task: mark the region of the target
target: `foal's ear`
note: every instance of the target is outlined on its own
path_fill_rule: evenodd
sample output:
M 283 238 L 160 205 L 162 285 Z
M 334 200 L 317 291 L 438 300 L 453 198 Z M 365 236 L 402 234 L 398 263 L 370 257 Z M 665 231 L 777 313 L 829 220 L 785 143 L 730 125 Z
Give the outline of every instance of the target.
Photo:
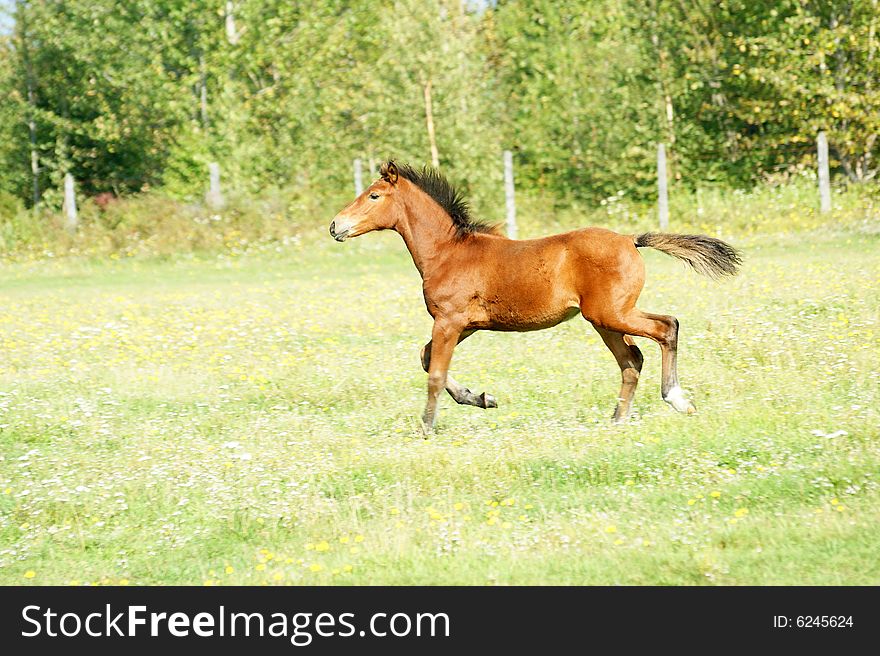
M 397 183 L 399 175 L 397 165 L 392 161 L 388 161 L 381 166 L 380 173 L 381 178 L 387 182 L 393 185 Z

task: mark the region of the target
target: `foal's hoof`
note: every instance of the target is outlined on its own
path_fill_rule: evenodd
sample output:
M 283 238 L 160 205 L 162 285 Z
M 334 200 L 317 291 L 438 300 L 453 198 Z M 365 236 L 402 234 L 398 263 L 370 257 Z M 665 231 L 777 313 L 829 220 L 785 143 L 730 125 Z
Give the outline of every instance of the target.
M 696 411 L 694 404 L 686 397 L 684 392 L 681 387 L 677 386 L 669 390 L 667 394 L 664 398 L 664 401 L 671 405 L 676 411 L 687 414 L 694 414 Z
M 480 402 L 480 407 L 486 409 L 493 408 L 497 408 L 497 402 L 494 396 L 491 395 L 484 392 L 478 397 Z
M 432 417 L 422 417 L 422 420 L 418 422 L 421 429 L 421 432 L 424 439 L 427 439 L 434 433 L 435 419 L 432 415 Z

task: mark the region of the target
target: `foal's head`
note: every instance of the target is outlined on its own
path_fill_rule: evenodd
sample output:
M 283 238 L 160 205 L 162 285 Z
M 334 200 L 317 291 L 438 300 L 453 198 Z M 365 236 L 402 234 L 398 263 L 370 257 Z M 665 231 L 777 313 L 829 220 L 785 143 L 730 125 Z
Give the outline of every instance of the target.
M 355 237 L 374 230 L 393 229 L 403 215 L 403 202 L 400 196 L 400 178 L 397 166 L 392 162 L 388 162 L 381 167 L 379 179 L 371 185 L 351 203 L 336 215 L 329 228 L 331 236 L 341 242 L 348 238 Z

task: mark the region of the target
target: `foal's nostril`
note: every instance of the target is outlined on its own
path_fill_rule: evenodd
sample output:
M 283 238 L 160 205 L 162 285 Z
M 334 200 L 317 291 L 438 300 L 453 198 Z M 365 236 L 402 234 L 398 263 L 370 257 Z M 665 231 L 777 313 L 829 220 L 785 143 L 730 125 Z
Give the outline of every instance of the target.
M 336 220 L 332 221 L 329 227 L 329 229 L 330 235 L 335 237 L 335 221 Z

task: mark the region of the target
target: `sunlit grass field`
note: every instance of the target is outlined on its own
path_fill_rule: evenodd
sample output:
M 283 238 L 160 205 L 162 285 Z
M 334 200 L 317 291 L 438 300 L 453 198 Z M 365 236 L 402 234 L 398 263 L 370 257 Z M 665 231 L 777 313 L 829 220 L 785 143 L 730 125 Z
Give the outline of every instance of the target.
M 659 348 L 642 339 L 646 361 L 630 425 L 609 424 L 619 386 L 618 367 L 591 327 L 579 317 L 552 330 L 527 334 L 477 334 L 457 348 L 451 372 L 472 389 L 497 395 L 499 410 L 459 407 L 444 393 L 437 433 L 425 441 L 417 428 L 427 382 L 417 357 L 431 330 L 417 274 L 398 236 L 380 233 L 342 244 L 318 238 L 242 255 L 110 260 L 54 259 L 0 265 L 0 584 L 880 584 L 880 241 L 875 233 L 824 233 L 732 240 L 745 250 L 745 270 L 731 282 L 709 283 L 662 254 L 643 251 L 649 275 L 640 307 L 677 316 L 681 322 L 680 373 L 700 412 L 690 417 L 676 414 L 659 399 Z

